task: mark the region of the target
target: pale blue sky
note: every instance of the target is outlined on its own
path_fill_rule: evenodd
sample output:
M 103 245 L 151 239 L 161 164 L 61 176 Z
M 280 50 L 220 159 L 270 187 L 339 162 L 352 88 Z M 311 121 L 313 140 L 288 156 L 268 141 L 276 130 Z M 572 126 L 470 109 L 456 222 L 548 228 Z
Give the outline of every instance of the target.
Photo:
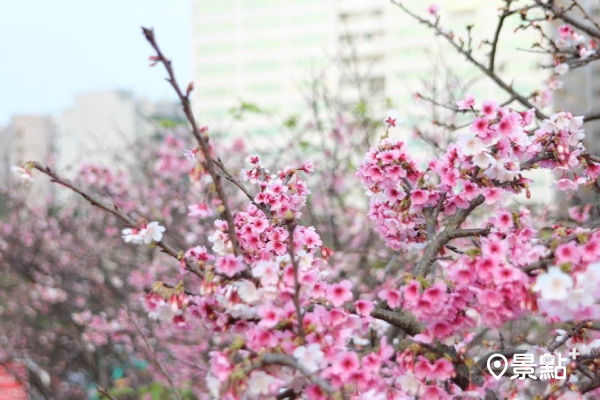
M 148 67 L 148 56 L 152 54 L 149 46 L 142 36 L 140 26 L 153 26 L 162 49 L 172 59 L 181 84 L 186 86 L 191 77 L 191 0 L 0 0 L 0 125 L 6 124 L 13 113 L 55 113 L 69 106 L 75 94 L 98 90 L 119 89 L 133 90 L 137 95 L 158 99 L 172 98 L 171 89 L 164 80 L 164 73 L 162 69 Z

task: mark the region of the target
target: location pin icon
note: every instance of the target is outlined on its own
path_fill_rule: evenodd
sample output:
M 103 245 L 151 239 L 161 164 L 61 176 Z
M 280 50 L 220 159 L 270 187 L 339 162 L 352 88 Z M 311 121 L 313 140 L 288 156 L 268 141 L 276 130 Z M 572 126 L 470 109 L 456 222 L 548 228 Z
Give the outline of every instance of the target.
M 488 370 L 493 377 L 497 380 L 504 375 L 508 367 L 508 363 L 507 359 L 504 355 L 500 354 L 494 354 L 488 358 L 487 365 Z M 497 373 L 495 371 L 501 370 L 501 372 Z

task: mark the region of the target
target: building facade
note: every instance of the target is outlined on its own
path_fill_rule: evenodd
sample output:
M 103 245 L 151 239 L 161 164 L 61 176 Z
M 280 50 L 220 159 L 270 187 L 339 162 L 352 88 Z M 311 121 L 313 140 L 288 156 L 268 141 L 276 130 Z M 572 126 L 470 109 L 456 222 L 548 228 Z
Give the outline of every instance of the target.
M 226 130 L 235 136 L 252 137 L 254 141 L 264 138 L 266 147 L 280 136 L 271 121 L 258 117 L 235 121 L 229 111 L 242 101 L 248 101 L 282 117 L 307 111 L 306 93 L 311 81 L 316 79 L 338 98 L 342 106 L 351 109 L 361 102 L 368 102 L 382 117 L 391 103 L 408 125 L 430 124 L 431 116 L 423 111 L 423 105 L 414 101 L 414 93 L 422 91 L 424 86 L 438 86 L 445 90 L 453 81 L 473 81 L 468 90 L 479 98 L 496 98 L 502 103 L 508 96 L 487 79 L 472 80 L 480 72 L 433 32 L 401 11 L 388 0 L 259 0 L 250 2 L 241 0 L 194 0 L 193 16 L 194 108 L 201 123 Z M 520 20 L 507 20 L 498 48 L 497 71 L 521 91 L 529 94 L 543 85 L 539 71 L 542 56 L 515 50 L 528 47 L 537 39 L 532 32 L 513 33 Z M 472 24 L 473 50 L 485 59 L 485 51 L 478 47 L 482 40 L 493 37 L 499 8 L 505 4 L 501 1 L 449 0 L 440 3 L 441 26 L 466 39 L 466 26 Z M 538 182 L 532 190 L 535 200 L 552 198 L 548 176 L 534 172 L 532 177 Z M 405 2 L 406 6 L 418 14 L 433 21 L 435 17 L 426 13 L 429 3 Z M 427 151 L 424 142 L 414 141 L 410 143 L 415 152 Z M 405 137 L 411 134 L 406 131 L 401 134 Z M 513 62 L 517 55 L 520 62 Z
M 13 188 L 10 166 L 22 166 L 28 161 L 37 161 L 54 169 L 69 179 L 82 163 L 116 167 L 135 161 L 135 143 L 141 139 L 150 139 L 154 136 L 169 132 L 173 125 L 184 121 L 184 117 L 180 104 L 171 101 L 153 102 L 146 99 L 136 97 L 129 92 L 118 90 L 82 94 L 75 97 L 72 106 L 57 116 L 39 115 L 15 115 L 8 126 L 0 128 L 0 188 Z M 65 197 L 66 191 L 56 191 L 47 178 L 41 177 L 34 185 L 21 186 L 28 197 L 44 202 L 54 193 Z
M 110 165 L 122 158 L 128 158 L 132 156 L 125 149 L 132 146 L 138 138 L 150 135 L 153 130 L 150 115 L 153 111 L 152 103 L 143 100 L 139 100 L 130 92 L 118 90 L 87 93 L 75 96 L 72 106 L 61 113 L 57 118 L 58 122 L 59 132 L 56 143 L 57 155 L 57 167 L 62 171 L 68 171 L 76 167 L 83 162 Z

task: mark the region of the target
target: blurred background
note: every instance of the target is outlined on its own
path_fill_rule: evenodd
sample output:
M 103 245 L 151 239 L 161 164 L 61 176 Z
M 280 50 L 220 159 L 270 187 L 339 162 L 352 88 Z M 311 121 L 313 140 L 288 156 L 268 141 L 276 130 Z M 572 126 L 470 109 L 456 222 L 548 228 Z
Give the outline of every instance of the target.
M 172 59 L 181 83 L 195 82 L 194 107 L 201 124 L 230 137 L 253 138 L 254 146 L 265 149 L 281 138 L 281 124 L 309 112 L 315 96 L 327 98 L 341 108 L 354 111 L 368 104 L 373 119 L 382 119 L 387 109 L 396 109 L 404 121 L 402 131 L 412 139 L 415 126 L 440 118 L 414 99 L 417 92 L 437 96 L 447 93 L 458 98 L 468 91 L 486 99 L 499 95 L 493 84 L 444 42 L 386 0 L 253 0 L 140 0 L 87 3 L 74 0 L 40 1 L 28 0 L 3 4 L 0 16 L 0 51 L 4 60 L 0 77 L 0 136 L 2 144 L 2 171 L 31 159 L 53 164 L 60 170 L 72 168 L 83 160 L 104 162 L 129 140 L 154 134 L 156 120 L 181 119 L 173 94 L 160 69 L 147 67 L 150 49 L 140 33 L 140 25 L 154 27 L 165 52 Z M 548 56 L 527 52 L 536 36 L 531 32 L 513 33 L 519 21 L 513 18 L 500 40 L 500 73 L 522 92 L 533 92 L 543 88 L 539 65 L 548 64 Z M 463 34 L 470 23 L 474 44 L 493 35 L 493 22 L 501 1 L 445 0 L 439 4 L 443 27 Z M 597 66 L 569 76 L 553 107 L 587 111 L 600 94 Z M 535 191 L 541 200 L 551 198 L 546 183 L 539 180 Z M 411 139 L 414 151 L 425 151 L 426 143 Z M 428 4 L 413 4 L 414 11 L 425 16 Z M 597 4 L 588 0 L 592 13 L 597 13 Z
M 214 195 L 200 168 L 182 157 L 184 150 L 193 148 L 185 118 L 161 66 L 150 67 L 152 50 L 141 34 L 141 26 L 153 27 L 162 50 L 172 61 L 181 87 L 194 82 L 193 107 L 200 126 L 205 126 L 224 163 L 237 176 L 247 154 L 258 153 L 271 171 L 312 160 L 316 166 L 305 216 L 308 225 L 316 227 L 326 245 L 334 250 L 340 278 L 360 271 L 362 283 L 373 286 L 384 272 L 399 270 L 406 262 L 379 242 L 365 214 L 367 199 L 356 178 L 356 168 L 366 151 L 387 131 L 382 121 L 392 112 L 402 121 L 389 132 L 393 140 L 406 140 L 413 158 L 424 160 L 426 155 L 439 153 L 470 122 L 469 115 L 433 105 L 454 104 L 470 92 L 477 98 L 508 102 L 507 95 L 447 43 L 386 0 L 105 0 L 97 3 L 78 0 L 22 0 L 0 4 L 0 366 L 16 360 L 29 371 L 30 399 L 98 399 L 98 384 L 119 391 L 118 399 L 133 399 L 152 392 L 152 399 L 166 399 L 161 373 L 152 364 L 153 355 L 130 323 L 136 318 L 179 384 L 202 391 L 203 379 L 198 377 L 207 333 L 198 329 L 194 338 L 151 321 L 140 300 L 157 280 L 175 287 L 181 275 L 177 265 L 156 251 L 140 251 L 122 244 L 121 223 L 36 173 L 36 183 L 27 187 L 10 183 L 11 167 L 36 160 L 133 216 L 165 223 L 170 242 L 180 249 L 211 245 L 206 239 L 214 230 Z M 520 92 L 538 100 L 544 110 L 568 109 L 579 115 L 595 109 L 600 97 L 600 70 L 597 62 L 569 73 L 552 98 L 546 96 L 551 56 L 530 50 L 539 37 L 533 30 L 518 30 L 519 18 L 510 18 L 501 36 L 496 64 L 498 74 Z M 483 43 L 493 36 L 502 0 L 439 0 L 440 26 L 462 38 L 471 37 L 476 58 L 485 59 L 488 50 Z M 561 208 L 546 172 L 531 171 L 531 197 L 515 196 L 514 202 Z M 590 152 L 600 150 L 597 121 L 585 125 Z M 427 11 L 431 2 L 406 1 L 406 6 L 425 19 L 435 20 Z M 593 17 L 600 16 L 598 1 L 580 0 Z M 189 217 L 189 205 L 206 205 L 207 213 Z M 248 201 L 227 184 L 238 209 Z M 124 304 L 135 316 L 123 315 Z M 9 375 L 0 369 L 0 382 Z

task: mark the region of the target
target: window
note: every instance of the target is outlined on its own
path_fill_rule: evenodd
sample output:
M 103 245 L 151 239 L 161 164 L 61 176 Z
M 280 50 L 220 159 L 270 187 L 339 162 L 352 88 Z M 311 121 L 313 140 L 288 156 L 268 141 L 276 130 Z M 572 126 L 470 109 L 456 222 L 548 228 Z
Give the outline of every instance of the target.
M 233 52 L 235 49 L 235 44 L 232 42 L 217 44 L 202 44 L 198 46 L 198 51 L 200 55 L 216 54 Z
M 200 76 L 207 75 L 226 75 L 235 73 L 235 66 L 232 64 L 217 64 L 213 65 L 206 65 L 198 67 L 198 72 Z
M 276 70 L 281 68 L 281 63 L 277 61 L 264 60 L 257 61 L 251 62 L 245 65 L 244 70 L 250 72 L 267 71 L 271 71 Z

